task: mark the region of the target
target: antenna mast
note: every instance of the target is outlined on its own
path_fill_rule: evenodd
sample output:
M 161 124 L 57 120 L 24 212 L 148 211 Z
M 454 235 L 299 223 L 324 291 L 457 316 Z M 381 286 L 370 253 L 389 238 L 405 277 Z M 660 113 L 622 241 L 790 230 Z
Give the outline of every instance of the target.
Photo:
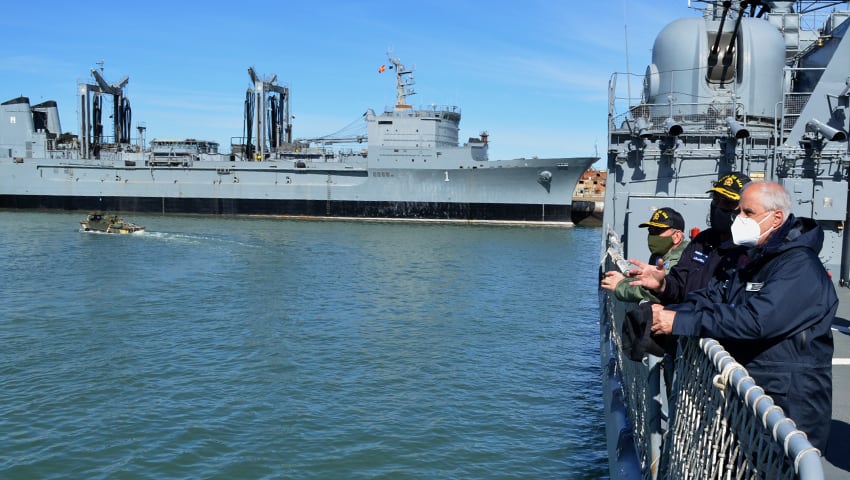
M 397 95 L 396 108 L 411 108 L 406 102 L 406 98 L 409 94 L 414 96 L 415 92 L 412 88 L 406 89 L 406 87 L 410 87 L 415 84 L 413 73 L 413 69 L 407 69 L 398 58 L 392 57 L 388 57 L 390 62 L 392 63 L 396 73 L 397 87 Z

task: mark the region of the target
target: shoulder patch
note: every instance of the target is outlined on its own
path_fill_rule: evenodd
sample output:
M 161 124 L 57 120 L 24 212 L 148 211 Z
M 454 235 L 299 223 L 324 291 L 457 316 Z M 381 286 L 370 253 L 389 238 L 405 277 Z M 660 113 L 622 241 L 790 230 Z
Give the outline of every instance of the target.
M 706 263 L 708 259 L 708 255 L 704 252 L 700 251 L 695 251 L 692 256 L 692 260 L 695 262 L 702 264 Z

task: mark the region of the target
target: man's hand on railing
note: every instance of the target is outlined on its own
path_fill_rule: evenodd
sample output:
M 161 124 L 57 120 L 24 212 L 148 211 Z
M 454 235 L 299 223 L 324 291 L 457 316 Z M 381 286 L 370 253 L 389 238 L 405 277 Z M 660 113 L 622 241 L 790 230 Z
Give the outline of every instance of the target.
M 618 283 L 626 277 L 621 273 L 617 271 L 609 271 L 605 273 L 603 278 L 601 281 L 601 287 L 607 290 L 614 291 Z

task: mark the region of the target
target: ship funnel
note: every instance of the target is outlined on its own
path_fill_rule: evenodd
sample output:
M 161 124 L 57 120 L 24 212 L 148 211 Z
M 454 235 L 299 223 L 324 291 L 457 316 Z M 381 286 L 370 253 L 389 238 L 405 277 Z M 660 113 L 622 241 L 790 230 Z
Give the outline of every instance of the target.
M 651 137 L 651 135 L 648 130 L 648 125 L 646 119 L 643 117 L 637 117 L 635 124 L 638 136 L 645 139 Z
M 726 124 L 729 129 L 732 136 L 737 139 L 744 139 L 749 137 L 750 135 L 749 131 L 745 128 L 731 116 L 726 118 Z
M 665 122 L 665 130 L 669 136 L 676 137 L 683 133 L 683 128 L 678 124 L 675 121 L 671 116 Z
M 40 124 L 35 127 L 38 129 L 45 129 L 47 132 L 55 134 L 62 134 L 57 104 L 56 102 L 51 100 L 32 106 L 35 121 L 37 112 L 42 118 L 36 122 Z
M 806 129 L 810 131 L 816 131 L 825 138 L 830 141 L 845 141 L 847 137 L 846 133 L 842 131 L 829 126 L 813 118 L 807 122 Z

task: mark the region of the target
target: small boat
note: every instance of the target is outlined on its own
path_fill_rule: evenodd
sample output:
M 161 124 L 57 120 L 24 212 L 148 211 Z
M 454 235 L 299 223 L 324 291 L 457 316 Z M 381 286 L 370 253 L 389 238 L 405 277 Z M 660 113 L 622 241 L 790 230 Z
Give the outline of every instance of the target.
M 80 222 L 82 231 L 90 231 L 106 233 L 121 234 L 144 233 L 145 227 L 128 222 L 116 215 L 109 215 L 102 212 L 91 212 Z

